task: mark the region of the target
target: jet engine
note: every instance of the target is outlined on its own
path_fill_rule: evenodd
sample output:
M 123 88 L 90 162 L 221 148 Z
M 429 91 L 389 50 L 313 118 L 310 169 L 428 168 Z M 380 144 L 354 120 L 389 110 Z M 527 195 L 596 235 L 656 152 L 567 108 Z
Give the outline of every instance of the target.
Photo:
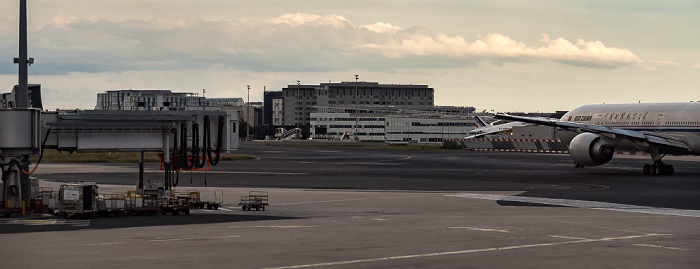
M 614 147 L 605 143 L 600 136 L 592 133 L 582 133 L 573 138 L 569 145 L 570 156 L 578 165 L 585 166 L 595 166 L 607 163 L 612 159 L 614 152 Z

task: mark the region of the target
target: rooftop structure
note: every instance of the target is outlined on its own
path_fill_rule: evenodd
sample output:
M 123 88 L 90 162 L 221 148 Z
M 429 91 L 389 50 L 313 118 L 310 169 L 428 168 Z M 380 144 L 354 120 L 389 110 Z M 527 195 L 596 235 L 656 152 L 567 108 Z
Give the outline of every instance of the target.
M 208 106 L 205 97 L 199 97 L 196 93 L 173 92 L 170 90 L 164 89 L 142 90 L 126 89 L 124 90 L 113 90 L 97 94 L 97 102 L 95 110 L 175 110 L 184 109 L 190 107 L 199 107 Z

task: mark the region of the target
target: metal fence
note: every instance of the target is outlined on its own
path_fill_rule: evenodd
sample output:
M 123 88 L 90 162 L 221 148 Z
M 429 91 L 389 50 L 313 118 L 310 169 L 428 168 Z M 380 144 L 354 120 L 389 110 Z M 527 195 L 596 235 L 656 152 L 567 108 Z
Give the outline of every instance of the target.
M 568 149 L 568 145 L 559 140 L 535 139 L 495 139 L 474 138 L 470 139 L 444 139 L 444 147 L 449 148 L 460 148 L 465 150 L 488 151 L 526 152 L 555 153 L 569 153 Z

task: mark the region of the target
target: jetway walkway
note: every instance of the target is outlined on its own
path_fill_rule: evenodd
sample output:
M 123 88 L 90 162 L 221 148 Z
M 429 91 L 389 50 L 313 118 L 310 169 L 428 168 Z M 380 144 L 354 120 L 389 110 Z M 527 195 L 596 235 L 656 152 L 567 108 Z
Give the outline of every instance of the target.
M 488 151 L 524 152 L 555 153 L 569 153 L 568 149 L 568 145 L 559 140 L 533 139 L 497 139 L 475 138 L 468 139 L 445 139 L 443 143 L 446 148 L 460 148 L 465 150 Z

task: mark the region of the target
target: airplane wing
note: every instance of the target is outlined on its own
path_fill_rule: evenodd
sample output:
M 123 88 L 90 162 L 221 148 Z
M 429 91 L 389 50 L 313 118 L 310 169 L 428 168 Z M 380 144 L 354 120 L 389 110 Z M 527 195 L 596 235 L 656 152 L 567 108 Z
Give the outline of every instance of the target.
M 579 133 L 589 132 L 590 133 L 595 133 L 612 139 L 619 137 L 627 139 L 637 143 L 646 143 L 659 145 L 689 151 L 691 150 L 688 145 L 684 142 L 671 137 L 664 136 L 660 134 L 654 134 L 619 128 L 613 128 L 604 126 L 584 124 L 580 123 L 562 121 L 551 119 L 534 118 L 528 117 L 515 116 L 504 114 L 496 114 L 495 118 L 524 122 L 541 125 L 563 128 Z
M 496 130 L 498 131 L 493 131 L 481 133 L 465 137 L 465 139 L 480 138 L 481 138 L 487 135 L 496 134 L 500 132 L 500 130 Z

